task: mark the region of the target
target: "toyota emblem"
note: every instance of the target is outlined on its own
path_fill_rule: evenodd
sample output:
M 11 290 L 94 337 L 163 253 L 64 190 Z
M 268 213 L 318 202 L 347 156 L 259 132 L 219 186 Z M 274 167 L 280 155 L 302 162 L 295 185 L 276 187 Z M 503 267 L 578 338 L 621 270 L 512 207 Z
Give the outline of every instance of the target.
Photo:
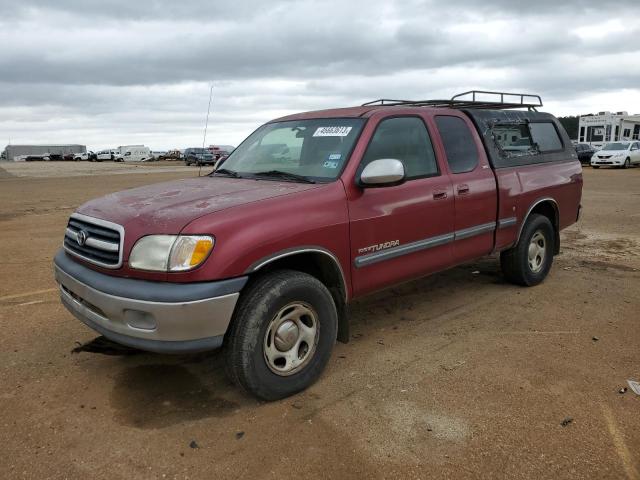
M 85 243 L 87 239 L 87 235 L 86 231 L 82 230 L 81 230 L 77 232 L 76 236 L 76 240 L 79 246 L 83 246 Z

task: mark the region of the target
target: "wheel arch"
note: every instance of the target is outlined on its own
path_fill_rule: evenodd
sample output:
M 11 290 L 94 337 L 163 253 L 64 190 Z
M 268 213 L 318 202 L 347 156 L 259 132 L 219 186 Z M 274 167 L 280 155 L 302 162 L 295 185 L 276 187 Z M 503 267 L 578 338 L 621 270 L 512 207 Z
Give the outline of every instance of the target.
M 559 209 L 557 201 L 551 197 L 544 197 L 533 202 L 522 221 L 518 233 L 516 244 L 519 242 L 523 229 L 531 214 L 540 214 L 546 216 L 550 221 L 554 229 L 555 238 L 554 245 L 554 255 L 559 254 L 560 242 L 559 213 Z
M 275 253 L 253 263 L 245 272 L 251 276 L 258 275 L 281 269 L 289 269 L 304 272 L 316 278 L 324 284 L 332 295 L 338 314 L 338 339 L 345 343 L 349 337 L 349 328 L 347 310 L 347 305 L 349 297 L 349 291 L 345 274 L 339 259 L 331 252 L 323 247 L 315 246 L 305 246 L 285 250 Z

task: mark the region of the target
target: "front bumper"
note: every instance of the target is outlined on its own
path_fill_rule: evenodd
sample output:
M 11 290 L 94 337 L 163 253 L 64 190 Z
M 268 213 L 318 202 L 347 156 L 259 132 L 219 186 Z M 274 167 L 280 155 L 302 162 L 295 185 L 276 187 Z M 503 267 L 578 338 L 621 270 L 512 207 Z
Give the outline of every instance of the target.
M 184 284 L 180 283 L 157 282 L 109 276 L 95 271 L 73 260 L 61 250 L 54 259 L 55 278 L 60 287 L 61 301 L 72 314 L 91 328 L 117 343 L 145 350 L 162 353 L 180 353 L 210 350 L 220 347 L 234 310 L 240 291 L 247 282 L 248 276 L 213 282 Z
M 621 157 L 619 158 L 610 158 L 606 159 L 592 158 L 591 163 L 591 165 L 601 166 L 599 165 L 608 166 L 606 165 L 615 166 L 620 166 L 624 165 L 626 159 Z

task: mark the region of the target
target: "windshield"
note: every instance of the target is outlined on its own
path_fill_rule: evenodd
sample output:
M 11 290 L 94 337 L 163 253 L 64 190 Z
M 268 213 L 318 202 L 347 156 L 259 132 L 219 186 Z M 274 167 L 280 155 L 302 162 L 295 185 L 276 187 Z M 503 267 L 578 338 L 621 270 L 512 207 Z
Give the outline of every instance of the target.
M 331 181 L 337 178 L 346 162 L 364 123 L 362 118 L 329 118 L 327 119 L 299 120 L 270 123 L 261 127 L 248 137 L 239 147 L 234 150 L 224 163 L 222 168 L 243 174 L 278 171 L 302 176 L 317 180 Z
M 618 143 L 610 143 L 605 145 L 602 149 L 603 150 L 627 150 L 629 146 L 629 143 L 622 143 L 616 142 Z

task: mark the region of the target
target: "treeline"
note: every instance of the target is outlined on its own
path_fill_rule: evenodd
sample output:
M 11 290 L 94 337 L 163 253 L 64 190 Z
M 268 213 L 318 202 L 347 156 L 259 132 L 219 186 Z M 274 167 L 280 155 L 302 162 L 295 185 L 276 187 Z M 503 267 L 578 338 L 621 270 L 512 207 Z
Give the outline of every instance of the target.
M 567 133 L 571 139 L 578 139 L 578 134 L 579 116 L 566 116 L 564 117 L 558 117 L 558 119 L 561 123 L 567 132 Z

